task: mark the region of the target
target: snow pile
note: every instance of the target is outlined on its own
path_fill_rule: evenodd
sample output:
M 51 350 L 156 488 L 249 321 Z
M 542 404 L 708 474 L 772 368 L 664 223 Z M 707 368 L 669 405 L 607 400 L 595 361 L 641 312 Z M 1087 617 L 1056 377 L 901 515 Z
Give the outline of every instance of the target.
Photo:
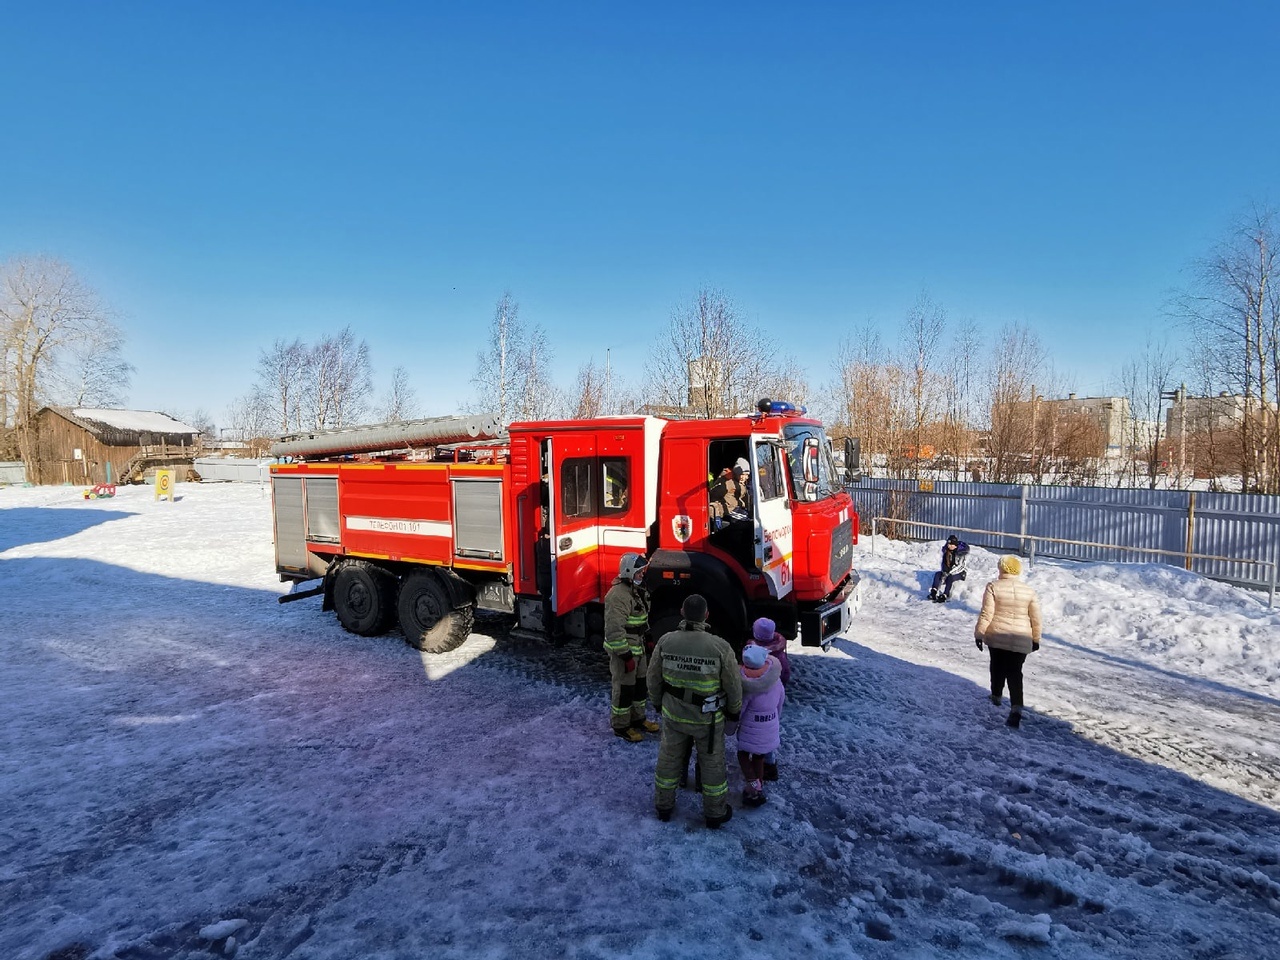
M 1274 691 L 1280 667 L 1280 609 L 1267 609 L 1265 593 L 1242 590 L 1169 565 L 1088 563 L 1039 559 L 1024 568 L 1024 578 L 1040 596 L 1046 642 L 1073 646 L 1098 656 L 1130 661 L 1136 667 L 1149 667 L 1219 681 L 1261 692 Z M 939 568 L 940 544 L 891 541 L 878 536 L 873 555 L 868 537 L 863 539 L 859 567 L 867 581 L 864 588 L 896 612 L 915 606 L 928 589 L 933 572 Z M 972 547 L 967 581 L 956 585 L 949 608 L 959 607 L 976 619 L 986 581 L 996 578 L 999 553 Z

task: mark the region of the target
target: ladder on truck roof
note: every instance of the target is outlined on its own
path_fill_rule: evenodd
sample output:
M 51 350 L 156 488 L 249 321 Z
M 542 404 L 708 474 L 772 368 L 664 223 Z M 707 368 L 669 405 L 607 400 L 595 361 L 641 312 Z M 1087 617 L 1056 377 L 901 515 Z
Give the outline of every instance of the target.
M 506 434 L 497 418 L 491 415 L 478 415 L 469 417 L 455 416 L 401 421 L 282 436 L 268 451 L 271 456 L 308 460 L 357 454 L 390 453 L 446 445 L 498 439 Z

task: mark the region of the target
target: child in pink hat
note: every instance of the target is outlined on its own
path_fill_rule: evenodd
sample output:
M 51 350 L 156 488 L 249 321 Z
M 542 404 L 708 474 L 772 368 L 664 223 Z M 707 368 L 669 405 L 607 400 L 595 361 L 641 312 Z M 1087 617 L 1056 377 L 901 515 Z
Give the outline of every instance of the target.
M 743 698 L 736 743 L 739 763 L 745 779 L 743 806 L 758 806 L 766 802 L 763 784 L 766 757 L 774 753 L 780 744 L 780 718 L 785 695 L 781 680 L 781 668 L 778 660 L 770 655 L 765 647 L 752 642 L 743 647 L 742 668 Z
M 790 675 L 789 661 L 786 650 L 788 641 L 786 637 L 777 631 L 775 622 L 769 618 L 761 617 L 754 622 L 752 630 L 753 640 L 756 644 L 765 647 L 769 654 L 779 661 L 781 668 L 781 682 L 785 686 L 789 683 Z

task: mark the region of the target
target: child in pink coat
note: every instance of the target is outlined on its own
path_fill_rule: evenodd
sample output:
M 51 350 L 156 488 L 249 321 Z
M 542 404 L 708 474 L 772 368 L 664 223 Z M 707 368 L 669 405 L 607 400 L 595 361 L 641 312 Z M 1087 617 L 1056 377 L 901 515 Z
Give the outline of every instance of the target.
M 790 677 L 789 659 L 786 650 L 788 640 L 784 635 L 777 631 L 775 621 L 763 617 L 756 620 L 753 625 L 753 636 L 754 642 L 766 648 L 771 656 L 778 660 L 781 668 L 781 682 L 784 687 L 789 683 Z M 775 782 L 778 778 L 776 751 L 765 756 L 763 780 Z
M 780 719 L 785 693 L 781 680 L 781 667 L 779 661 L 770 655 L 764 647 L 752 642 L 743 647 L 742 661 L 743 700 L 736 737 L 739 763 L 745 779 L 743 805 L 749 807 L 758 806 L 767 801 L 763 786 L 765 758 L 777 750 L 780 743 Z

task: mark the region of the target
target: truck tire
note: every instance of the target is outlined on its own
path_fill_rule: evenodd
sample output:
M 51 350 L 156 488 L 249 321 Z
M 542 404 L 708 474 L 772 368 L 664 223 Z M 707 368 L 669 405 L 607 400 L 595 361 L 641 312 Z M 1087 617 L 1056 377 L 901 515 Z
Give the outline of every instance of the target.
M 401 628 L 408 644 L 421 651 L 432 653 L 445 653 L 461 645 L 469 637 L 474 621 L 474 604 L 469 603 L 455 609 L 449 591 L 438 575 L 430 571 L 419 571 L 410 574 L 404 579 L 397 604 Z
M 339 621 L 346 631 L 362 636 L 376 636 L 384 634 L 392 627 L 396 612 L 396 579 L 391 573 L 371 563 L 356 560 L 344 562 L 335 576 L 333 594 L 333 605 Z

